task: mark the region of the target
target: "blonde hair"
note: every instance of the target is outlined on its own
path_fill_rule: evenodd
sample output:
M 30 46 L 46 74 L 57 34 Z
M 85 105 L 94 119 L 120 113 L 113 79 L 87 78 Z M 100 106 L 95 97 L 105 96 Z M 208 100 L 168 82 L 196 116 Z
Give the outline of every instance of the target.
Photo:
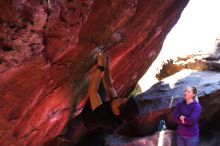
M 195 95 L 193 98 L 195 101 L 199 102 L 199 100 L 197 94 L 197 88 L 194 86 L 189 86 L 191 87 L 193 92 Z

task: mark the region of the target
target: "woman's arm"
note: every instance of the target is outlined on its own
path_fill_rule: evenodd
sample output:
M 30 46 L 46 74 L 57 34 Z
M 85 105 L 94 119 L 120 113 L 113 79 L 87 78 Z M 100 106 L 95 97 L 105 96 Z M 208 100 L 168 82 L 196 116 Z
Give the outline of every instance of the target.
M 102 102 L 100 95 L 98 94 L 98 90 L 102 76 L 103 73 L 99 70 L 97 68 L 89 78 L 89 83 L 88 92 L 91 106 L 92 110 L 94 110 L 99 106 L 103 103 Z M 98 61 L 98 65 L 101 66 L 105 67 L 105 57 L 102 53 L 98 53 L 97 57 Z
M 197 105 L 194 109 L 190 117 L 184 117 L 184 124 L 188 125 L 192 126 L 191 125 L 195 124 L 195 121 L 196 123 L 199 119 L 201 112 L 201 106 L 199 105 Z
M 106 62 L 106 66 L 103 77 L 103 81 L 104 87 L 107 93 L 107 96 L 111 98 L 109 99 L 112 99 L 117 96 L 118 96 L 117 93 L 114 88 L 112 82 L 112 80 L 109 68 L 109 58 L 107 55 Z
M 173 121 L 178 124 L 182 124 L 182 121 L 178 118 L 182 115 L 180 115 L 179 104 L 177 104 L 173 111 L 172 116 Z

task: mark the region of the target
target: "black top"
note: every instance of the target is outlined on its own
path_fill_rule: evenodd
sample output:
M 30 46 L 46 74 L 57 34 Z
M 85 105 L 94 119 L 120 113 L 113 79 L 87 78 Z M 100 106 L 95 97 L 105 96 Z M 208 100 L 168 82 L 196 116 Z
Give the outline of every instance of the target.
M 122 124 L 122 120 L 118 119 L 120 118 L 116 116 L 112 113 L 111 106 L 111 101 L 104 101 L 102 105 L 98 106 L 94 111 L 92 111 L 91 106 L 89 101 L 89 99 L 83 109 L 82 113 L 82 119 L 85 125 L 88 129 L 95 129 L 100 127 L 112 129 L 117 127 L 118 126 Z

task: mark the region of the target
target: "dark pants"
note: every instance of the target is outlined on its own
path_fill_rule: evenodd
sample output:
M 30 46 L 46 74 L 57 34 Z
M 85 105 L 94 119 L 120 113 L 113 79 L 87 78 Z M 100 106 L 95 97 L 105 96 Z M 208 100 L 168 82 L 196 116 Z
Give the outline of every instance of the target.
M 199 146 L 199 136 L 192 137 L 188 137 L 182 136 L 178 134 L 177 135 L 177 146 Z
M 72 146 L 76 144 L 88 131 L 81 119 L 81 115 L 80 115 L 76 117 L 75 117 L 69 122 L 67 132 L 63 135 L 59 135 L 56 137 L 46 142 L 45 142 L 44 146 Z
M 79 115 L 78 116 L 73 118 L 69 123 L 67 130 L 66 134 L 65 132 L 65 137 L 73 144 L 77 143 L 80 139 L 88 133 L 88 129 L 87 128 L 82 121 L 81 116 L 81 114 Z

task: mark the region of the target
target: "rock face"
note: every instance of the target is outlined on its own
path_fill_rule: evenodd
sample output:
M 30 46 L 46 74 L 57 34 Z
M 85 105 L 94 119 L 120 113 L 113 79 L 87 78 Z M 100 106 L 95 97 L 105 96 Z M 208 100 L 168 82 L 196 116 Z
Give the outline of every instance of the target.
M 200 123 L 201 127 L 206 127 L 205 124 L 207 121 L 210 121 L 212 116 L 218 113 L 220 101 L 216 98 L 220 93 L 220 72 L 208 71 L 185 70 L 183 70 L 171 76 L 164 79 L 160 82 L 156 84 L 150 89 L 141 95 L 137 96 L 137 98 L 141 104 L 142 106 L 142 115 L 149 114 L 153 113 L 155 111 L 159 111 L 171 109 L 180 101 L 183 100 L 183 92 L 186 86 L 188 86 L 192 85 L 197 87 L 199 100 L 202 105 L 203 110 L 201 120 L 200 118 Z M 166 118 L 169 122 L 170 121 L 169 119 L 170 115 L 168 113 Z M 151 106 L 147 106 L 148 103 Z M 209 111 L 210 112 L 205 112 L 205 111 Z M 165 115 L 166 117 L 166 114 L 162 114 Z M 143 106 L 142 104 L 143 101 Z
M 187 4 L 189 0 L 161 0 L 157 1 L 153 0 L 104 0 L 73 0 L 28 0 L 30 1 L 18 0 L 11 1 L 5 0 L 0 0 L 0 7 L 0 100 L 0 146 L 7 146 L 11 145 L 22 146 L 40 146 L 46 141 L 61 133 L 65 126 L 70 116 L 71 111 L 75 109 L 86 96 L 87 86 L 87 79 L 89 72 L 94 69 L 95 59 L 95 55 L 98 49 L 101 49 L 110 55 L 111 63 L 110 67 L 115 87 L 120 96 L 127 96 L 133 89 L 140 78 L 145 72 L 157 56 L 160 51 L 163 41 L 167 34 L 179 18 L 182 11 Z
M 170 130 L 164 130 L 166 131 L 157 132 L 154 134 L 149 136 L 141 137 L 132 138 L 124 137 L 120 135 L 111 135 L 106 138 L 105 143 L 106 146 L 176 146 L 176 136 L 174 131 Z
M 168 128 L 175 129 L 175 126 L 171 119 L 173 108 L 179 102 L 183 100 L 183 91 L 187 85 L 193 85 L 197 87 L 199 100 L 202 106 L 202 114 L 199 122 L 201 134 L 202 137 L 207 139 L 207 135 L 211 131 L 212 135 L 218 136 L 220 127 L 218 123 L 220 115 L 220 101 L 218 98 L 220 95 L 220 72 L 210 71 L 201 71 L 185 69 L 173 75 L 166 78 L 154 85 L 148 90 L 140 95 L 136 96 L 136 98 L 140 104 L 141 108 L 141 114 L 132 122 L 122 126 L 117 130 L 116 134 L 122 135 L 128 137 L 134 137 L 152 134 L 157 131 L 158 126 L 160 120 L 165 119 L 167 123 Z M 213 141 L 216 145 L 216 137 L 210 137 L 208 139 Z M 203 143 L 208 141 L 203 139 Z
M 215 41 L 214 47 L 210 48 L 208 52 L 199 52 L 191 55 L 178 57 L 178 58 L 168 60 L 163 64 L 161 69 L 157 75 L 156 76 L 158 80 L 162 80 L 162 79 L 174 74 L 179 71 L 184 69 L 188 69 L 201 70 L 199 71 L 205 70 L 216 71 L 220 71 L 220 62 L 219 64 L 220 57 L 219 52 L 220 54 L 220 37 L 217 37 L 217 39 Z

